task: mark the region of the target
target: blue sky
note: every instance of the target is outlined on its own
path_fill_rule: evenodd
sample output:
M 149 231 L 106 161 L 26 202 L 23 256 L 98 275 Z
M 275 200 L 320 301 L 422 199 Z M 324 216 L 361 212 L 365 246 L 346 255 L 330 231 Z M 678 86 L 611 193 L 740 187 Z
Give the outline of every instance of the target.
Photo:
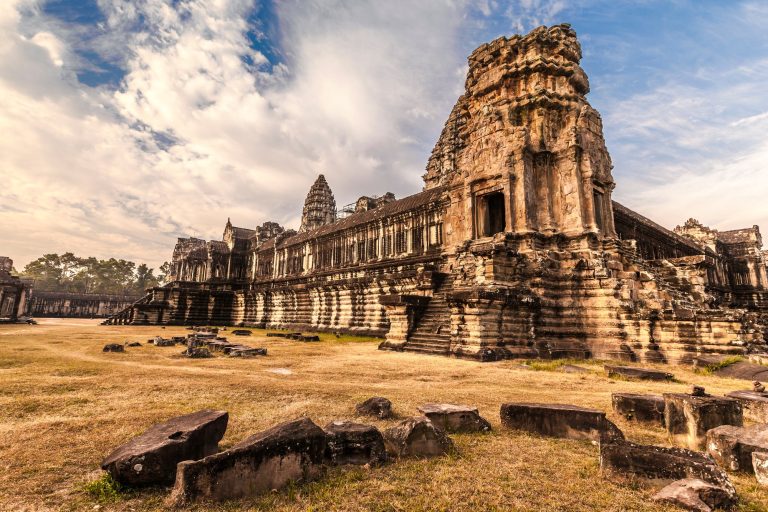
M 462 93 L 467 55 L 476 47 L 499 36 L 526 32 L 542 24 L 571 23 L 579 35 L 592 88 L 588 100 L 603 115 L 605 136 L 615 167 L 616 199 L 671 228 L 691 217 L 722 230 L 759 224 L 768 230 L 766 165 L 768 161 L 768 36 L 768 1 L 695 1 L 431 0 L 422 2 L 318 0 L 267 2 L 248 0 L 5 0 L 0 3 L 0 132 L 0 229 L 4 252 L 21 265 L 44 252 L 72 250 L 83 255 L 131 258 L 157 265 L 168 258 L 177 236 L 219 238 L 227 216 L 237 225 L 254 226 L 270 219 L 296 228 L 304 195 L 318 173 L 325 173 L 340 205 L 365 195 L 393 192 L 399 197 L 419 191 L 426 159 L 456 98 Z

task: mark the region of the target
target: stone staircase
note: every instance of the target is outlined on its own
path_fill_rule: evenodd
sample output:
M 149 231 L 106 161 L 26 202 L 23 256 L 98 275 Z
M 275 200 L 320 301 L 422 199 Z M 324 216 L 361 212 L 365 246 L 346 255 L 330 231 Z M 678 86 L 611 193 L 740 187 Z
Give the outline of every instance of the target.
M 446 300 L 446 295 L 453 287 L 453 276 L 449 274 L 437 288 L 422 314 L 403 348 L 406 351 L 438 355 L 450 355 L 450 308 Z

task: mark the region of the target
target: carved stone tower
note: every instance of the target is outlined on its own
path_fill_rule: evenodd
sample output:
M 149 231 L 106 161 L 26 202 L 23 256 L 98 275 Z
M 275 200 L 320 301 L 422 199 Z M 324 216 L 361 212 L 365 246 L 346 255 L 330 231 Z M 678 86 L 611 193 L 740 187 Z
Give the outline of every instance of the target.
M 332 192 L 324 176 L 320 174 L 315 182 L 310 189 L 305 201 L 302 214 L 302 220 L 300 232 L 304 232 L 335 222 L 336 218 L 336 203 Z
M 488 237 L 500 232 L 574 236 L 593 233 L 607 237 L 615 237 L 611 207 L 611 192 L 614 186 L 610 157 L 605 147 L 600 116 L 585 100 L 590 85 L 580 65 L 581 49 L 574 31 L 566 24 L 548 28 L 543 26 L 524 36 L 503 37 L 480 47 L 471 54 L 464 93 L 456 103 L 429 160 L 424 178 L 426 189 L 447 185 L 451 199 L 451 211 L 446 226 L 448 243 Z

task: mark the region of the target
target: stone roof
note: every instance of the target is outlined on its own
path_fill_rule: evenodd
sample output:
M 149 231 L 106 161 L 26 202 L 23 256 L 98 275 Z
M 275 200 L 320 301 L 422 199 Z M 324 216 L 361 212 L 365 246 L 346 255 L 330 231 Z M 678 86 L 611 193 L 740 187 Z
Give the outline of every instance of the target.
M 322 237 L 371 222 L 389 217 L 412 210 L 439 200 L 445 189 L 444 187 L 436 187 L 398 200 L 387 203 L 377 208 L 353 214 L 330 224 L 286 238 L 279 243 L 280 247 L 302 243 L 312 239 Z M 276 239 L 270 239 L 260 246 L 259 250 L 264 250 L 274 248 Z
M 617 213 L 623 215 L 651 230 L 658 232 L 664 236 L 672 239 L 676 242 L 686 246 L 699 252 L 705 251 L 702 247 L 691 240 L 664 227 L 644 216 L 615 201 L 612 201 L 615 217 Z
M 251 237 L 256 234 L 256 230 L 232 226 L 233 237 L 239 239 L 247 239 Z
M 752 243 L 756 242 L 760 245 L 762 245 L 762 241 L 758 226 L 752 226 L 754 227 L 733 230 L 721 231 L 717 232 L 717 238 L 724 243 L 729 244 Z

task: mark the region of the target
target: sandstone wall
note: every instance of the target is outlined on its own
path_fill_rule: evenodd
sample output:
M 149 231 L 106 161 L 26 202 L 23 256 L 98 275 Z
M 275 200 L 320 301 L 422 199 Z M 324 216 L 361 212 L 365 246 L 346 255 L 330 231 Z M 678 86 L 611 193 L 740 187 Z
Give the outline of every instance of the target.
M 30 302 L 30 314 L 34 317 L 65 317 L 88 318 L 101 318 L 110 316 L 129 306 L 140 297 L 118 296 L 36 291 L 32 296 Z

